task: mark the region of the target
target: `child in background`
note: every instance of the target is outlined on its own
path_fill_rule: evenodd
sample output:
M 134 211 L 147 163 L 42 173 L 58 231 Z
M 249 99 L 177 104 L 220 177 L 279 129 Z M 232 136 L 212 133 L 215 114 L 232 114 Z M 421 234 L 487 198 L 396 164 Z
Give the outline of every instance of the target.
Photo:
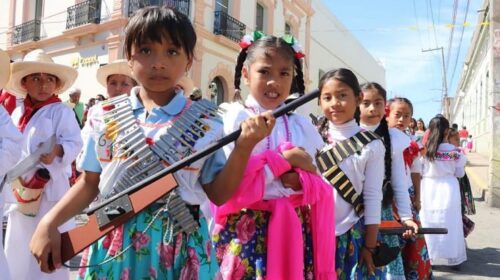
M 157 201 L 92 245 L 82 258 L 82 266 L 90 265 L 79 271 L 78 279 L 213 279 L 218 268 L 210 241 L 206 220 L 199 208 L 209 199 L 217 204 L 223 203 L 231 196 L 240 180 L 253 146 L 272 131 L 275 119 L 269 114 L 257 116 L 242 123 L 242 132 L 236 143 L 234 151 L 227 160 L 221 150 L 174 173 L 178 186 L 176 190 L 200 226 L 192 233 L 181 232 L 170 236 L 174 223 L 165 200 Z M 141 141 L 157 142 L 182 115 L 195 105 L 184 96 L 182 91 L 176 91 L 176 84 L 192 66 L 196 41 L 196 34 L 188 16 L 165 7 L 152 6 L 139 10 L 130 20 L 125 29 L 124 51 L 132 72 L 140 83 L 140 87 L 135 87 L 127 98 L 136 121 L 147 138 Z M 57 226 L 77 214 L 90 204 L 100 192 L 103 196 L 112 191 L 115 183 L 125 173 L 118 173 L 122 169 L 128 167 L 125 160 L 112 148 L 115 141 L 125 135 L 121 132 L 115 137 L 108 136 L 102 114 L 96 114 L 94 132 L 89 133 L 79 164 L 83 170 L 81 178 L 62 199 L 44 218 L 31 242 L 31 250 L 40 263 L 41 269 L 47 272 L 53 270 L 48 265 L 50 252 L 54 266 L 60 267 L 60 234 L 57 230 Z M 195 140 L 196 149 L 201 149 L 222 137 L 222 126 L 216 117 L 203 118 L 204 134 Z M 186 155 L 178 150 L 186 151 L 186 146 L 172 140 L 171 144 L 178 148 L 175 157 L 181 158 Z M 106 109 L 101 102 L 94 106 L 102 111 Z M 188 148 L 187 154 L 194 152 Z
M 412 227 L 417 231 L 418 226 L 413 220 L 413 216 L 411 210 L 411 203 L 408 190 L 409 188 L 409 183 L 407 179 L 403 152 L 410 144 L 410 139 L 401 131 L 397 128 L 389 128 L 387 124 L 386 115 L 386 92 L 384 88 L 376 82 L 368 83 L 362 85 L 363 99 L 360 106 L 361 116 L 361 121 L 360 126 L 365 129 L 375 132 L 384 139 L 385 151 L 385 172 L 382 207 L 382 220 L 394 221 L 393 208 L 393 204 L 395 204 L 397 213 L 402 223 L 407 226 Z M 386 266 L 387 279 L 405 279 L 404 268 L 401 255 L 395 260 Z M 383 238 L 384 242 L 390 247 L 401 247 L 398 236 L 385 235 Z M 408 230 L 403 236 L 408 237 L 415 234 Z M 409 121 L 411 115 L 407 114 L 402 115 Z
M 216 247 L 221 279 L 334 279 L 334 248 L 333 201 L 331 188 L 316 173 L 312 160 L 317 150 L 323 146 L 321 138 L 309 120 L 292 112 L 277 119 L 275 127 L 267 138 L 259 142 L 255 147 L 243 180 L 233 198 L 225 204 L 216 209 L 216 224 L 212 238 Z M 224 132 L 228 134 L 239 128 L 241 122 L 250 117 L 283 105 L 291 90 L 292 82 L 295 76 L 300 90 L 303 94 L 304 85 L 301 61 L 302 53 L 297 51 L 295 39 L 290 36 L 279 38 L 272 36 L 266 36 L 259 31 L 245 36 L 240 44 L 242 49 L 238 57 L 235 73 L 235 88 L 239 91 L 241 76 L 250 90 L 250 94 L 242 105 L 238 102 L 228 105 L 224 121 Z M 230 144 L 223 148 L 226 154 L 233 153 L 234 145 Z
M 7 172 L 11 170 L 18 160 L 21 155 L 21 149 L 22 135 L 14 125 L 7 110 L 5 109 L 3 105 L 0 105 L 0 167 L 0 186 L 4 184 L 3 180 Z M 3 88 L 5 84 L 9 81 L 10 75 L 10 63 L 8 54 L 0 49 L 0 88 Z M 4 280 L 10 280 L 11 278 L 6 258 L 4 253 L 3 242 L 0 242 L 0 274 Z M 3 220 L 4 194 L 10 190 L 4 186 L 0 193 L 0 219 Z M 3 241 L 3 228 L 0 232 L 0 241 Z
M 415 237 L 407 239 L 403 239 L 404 246 L 402 252 L 403 263 L 405 271 L 405 275 L 407 279 L 412 279 L 427 280 L 432 278 L 432 269 L 428 254 L 424 236 L 422 235 L 416 235 Z M 420 219 L 418 213 L 421 208 L 421 196 L 420 188 L 421 176 L 419 168 L 418 159 L 420 155 L 420 147 L 413 139 L 409 147 L 405 149 L 403 153 L 405 164 L 407 181 L 408 181 L 410 197 L 412 204 L 413 219 L 420 227 Z M 404 132 L 408 126 L 409 119 L 413 114 L 413 107 L 411 102 L 406 98 L 393 98 L 388 101 L 389 113 L 387 120 L 389 128 L 397 128 Z
M 349 156 L 337 164 L 353 186 L 352 192 L 363 199 L 358 204 L 363 205 L 365 211 L 360 211 L 352 200 L 344 196 L 337 188 L 341 184 L 334 184 L 335 218 L 336 252 L 335 267 L 338 279 L 384 279 L 383 269 L 375 267 L 373 259 L 377 244 L 378 227 L 380 223 L 382 193 L 383 171 L 380 167 L 384 165 L 384 146 L 381 140 L 376 136 L 372 140 L 362 146 L 360 151 Z M 358 124 L 359 111 L 358 107 L 362 99 L 361 92 L 357 78 L 350 70 L 341 68 L 325 73 L 319 82 L 320 96 L 320 106 L 323 112 L 325 119 L 320 127 L 320 132 L 327 145 L 321 151 L 326 152 L 334 148 L 343 141 L 357 137 L 362 130 Z M 322 173 L 326 178 L 330 170 Z
M 472 152 L 473 148 L 473 140 L 472 135 L 469 135 L 467 139 L 467 142 L 466 147 L 469 153 Z
M 82 146 L 79 124 L 72 109 L 63 104 L 58 96 L 72 85 L 77 76 L 77 71 L 71 67 L 54 63 L 51 57 L 42 50 L 38 49 L 28 53 L 22 62 L 14 62 L 11 67 L 12 74 L 9 84 L 9 91 L 24 98 L 23 105 L 16 108 L 12 115 L 13 122 L 17 125 L 23 136 L 21 143 L 22 160 L 38 150 L 41 144 L 48 142 L 54 135 L 56 139 L 53 149 L 49 152 L 41 155 L 37 167 L 21 176 L 23 187 L 15 188 L 7 193 L 8 213 L 9 217 L 5 241 L 5 250 L 11 274 L 13 279 L 69 279 L 69 269 L 63 269 L 51 274 L 47 274 L 40 271 L 36 259 L 30 254 L 29 243 L 37 226 L 42 223 L 44 215 L 50 211 L 69 189 L 70 185 L 68 179 L 71 175 L 71 164 L 75 159 Z M 36 181 L 40 170 L 47 170 L 50 178 L 42 188 L 36 188 L 40 193 L 34 198 L 27 196 L 36 189 L 29 187 L 30 183 Z M 59 230 L 67 231 L 74 226 L 73 220 L 68 219 L 67 223 L 58 224 Z
M 461 209 L 461 204 L 459 183 L 456 177 L 462 177 L 465 173 L 464 168 L 466 161 L 465 156 L 456 150 L 455 146 L 449 143 L 448 138 L 450 132 L 449 121 L 440 114 L 431 120 L 429 126 L 429 136 L 425 145 L 426 149 L 424 156 L 419 160 L 421 165 L 422 175 L 421 190 L 422 208 L 420 212 L 421 223 L 423 227 L 439 227 L 448 229 L 448 234 L 444 235 L 426 235 L 425 237 L 432 265 L 446 265 L 458 269 L 460 264 L 466 260 L 466 250 L 464 238 Z

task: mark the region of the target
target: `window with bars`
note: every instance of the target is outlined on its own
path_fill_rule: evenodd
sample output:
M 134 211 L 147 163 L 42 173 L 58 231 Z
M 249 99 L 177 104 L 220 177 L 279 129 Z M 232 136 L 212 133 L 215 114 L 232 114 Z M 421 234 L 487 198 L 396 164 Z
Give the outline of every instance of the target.
M 261 4 L 257 3 L 256 8 L 256 23 L 255 30 L 258 31 L 265 31 L 264 28 L 264 12 L 265 14 L 264 8 Z

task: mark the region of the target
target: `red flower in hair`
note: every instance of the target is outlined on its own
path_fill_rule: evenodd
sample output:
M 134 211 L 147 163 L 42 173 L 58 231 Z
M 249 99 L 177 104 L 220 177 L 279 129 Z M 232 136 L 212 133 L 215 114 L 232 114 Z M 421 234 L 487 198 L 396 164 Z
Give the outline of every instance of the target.
M 387 105 L 385 107 L 385 116 L 388 117 L 390 116 L 390 107 L 391 106 Z

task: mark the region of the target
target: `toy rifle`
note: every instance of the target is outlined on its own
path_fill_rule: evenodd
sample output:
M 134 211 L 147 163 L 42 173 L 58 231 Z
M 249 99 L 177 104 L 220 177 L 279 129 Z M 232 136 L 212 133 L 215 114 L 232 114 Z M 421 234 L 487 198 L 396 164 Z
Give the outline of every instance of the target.
M 160 164 L 153 164 L 151 169 L 157 168 L 161 166 L 161 170 L 145 178 L 120 192 L 115 194 L 85 212 L 89 217 L 88 223 L 82 226 L 61 234 L 61 256 L 62 262 L 66 262 L 105 235 L 118 227 L 156 201 L 160 199 L 177 187 L 177 183 L 172 174 L 177 171 L 211 154 L 226 145 L 236 140 L 241 133 L 241 129 L 239 129 L 224 137 L 218 141 L 209 145 L 204 149 L 190 155 L 180 160 L 171 162 L 172 164 L 165 168 Z M 315 90 L 291 102 L 274 110 L 273 115 L 277 118 L 318 97 L 319 95 L 319 90 Z M 127 116 L 122 122 L 130 122 Z M 163 145 L 169 146 L 168 140 Z
M 408 227 L 404 225 L 403 225 L 397 221 L 382 221 L 379 228 L 379 232 L 383 235 L 400 235 L 409 230 L 413 231 L 414 229 L 412 227 Z M 418 230 L 418 234 L 447 234 L 448 230 L 445 228 L 419 228 Z

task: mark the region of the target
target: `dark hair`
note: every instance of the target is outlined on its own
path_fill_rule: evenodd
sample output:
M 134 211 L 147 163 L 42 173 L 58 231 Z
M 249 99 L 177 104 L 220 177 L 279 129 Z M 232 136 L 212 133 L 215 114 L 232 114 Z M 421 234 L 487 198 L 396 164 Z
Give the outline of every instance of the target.
M 280 54 L 283 54 L 290 58 L 290 60 L 293 60 L 295 68 L 295 81 L 298 91 L 299 95 L 304 95 L 305 88 L 301 60 L 295 57 L 295 53 L 292 47 L 286 42 L 281 38 L 273 36 L 267 36 L 257 40 L 250 46 L 241 50 L 238 56 L 235 71 L 234 84 L 235 90 L 241 90 L 240 85 L 241 81 L 242 69 L 245 64 L 249 65 L 255 61 L 256 57 L 257 50 L 274 48 L 279 51 Z M 269 55 L 266 51 L 264 55 Z
M 389 99 L 387 102 L 387 107 L 388 105 L 390 109 L 392 105 L 392 104 L 398 102 L 402 103 L 406 103 L 409 107 L 411 112 L 411 115 L 413 115 L 413 106 L 410 100 L 404 97 L 396 97 Z
M 194 29 L 188 17 L 182 13 L 164 6 L 150 6 L 139 10 L 131 17 L 125 28 L 125 33 L 124 52 L 127 58 L 130 59 L 133 46 L 139 46 L 148 40 L 159 43 L 168 38 L 175 46 L 184 50 L 189 58 L 193 58 L 197 37 Z
M 345 68 L 337 68 L 339 69 L 334 69 L 327 72 L 320 78 L 318 87 L 320 92 L 321 92 L 325 84 L 328 80 L 333 79 L 337 80 L 347 85 L 353 90 L 355 97 L 359 97 L 361 93 L 361 89 L 357 78 L 354 73 L 350 70 Z M 328 119 L 324 118 L 321 124 L 318 129 L 325 142 L 327 141 Z M 359 107 L 357 107 L 355 113 L 354 117 L 359 125 L 360 117 L 360 112 Z M 321 94 L 318 98 L 319 103 L 321 99 Z
M 454 129 L 458 130 L 458 124 L 454 123 L 453 123 L 451 127 Z
M 419 118 L 417 122 L 421 122 L 423 126 L 423 131 L 426 131 L 426 127 L 425 123 L 422 118 Z
M 394 192 L 391 184 L 392 170 L 391 172 L 392 164 L 392 150 L 391 141 L 388 124 L 385 117 L 383 117 L 380 122 L 379 126 L 377 128 L 374 132 L 383 138 L 383 142 L 385 147 L 384 163 L 385 175 L 383 186 L 383 199 L 382 203 L 384 207 L 390 206 L 393 200 L 394 196 Z M 369 90 L 373 90 L 377 92 L 386 102 L 387 100 L 387 93 L 385 89 L 379 84 L 375 82 L 369 82 L 361 85 L 362 91 Z
M 430 120 L 429 126 L 429 130 L 430 130 L 428 139 L 425 144 L 426 150 L 425 156 L 431 161 L 433 161 L 439 146 L 443 141 L 446 135 L 446 130 L 450 128 L 449 122 L 443 115 L 439 115 Z

